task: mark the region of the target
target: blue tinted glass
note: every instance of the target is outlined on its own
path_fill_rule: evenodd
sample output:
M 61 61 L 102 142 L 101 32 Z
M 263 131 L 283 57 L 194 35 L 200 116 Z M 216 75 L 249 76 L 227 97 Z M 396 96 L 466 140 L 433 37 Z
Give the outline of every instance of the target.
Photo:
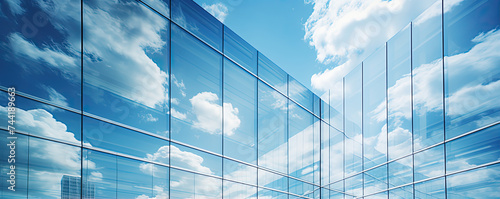
M 330 145 L 331 141 L 329 140 L 334 136 L 330 137 L 330 127 L 326 123 L 322 121 L 321 124 L 321 133 L 320 138 L 321 136 L 320 144 L 321 144 L 320 148 L 321 152 L 320 163 L 321 176 L 320 177 L 321 185 L 328 185 L 330 182 Z
M 330 128 L 330 144 L 329 151 L 330 149 L 329 160 L 330 169 L 329 171 L 330 173 L 329 178 L 330 176 L 330 182 L 334 182 L 343 179 L 344 175 L 344 134 L 337 130 L 333 128 Z
M 321 102 L 321 119 L 322 119 L 328 122 L 329 124 L 330 114 L 330 110 L 331 108 L 329 104 L 321 99 L 320 98 Z
M 404 199 L 413 198 L 413 186 L 411 185 L 403 187 L 400 188 L 394 189 L 393 189 L 389 191 L 389 199 Z
M 257 74 L 257 54 L 258 54 L 257 50 L 240 37 L 230 29 L 224 25 L 224 54 L 254 74 Z
M 153 181 L 152 179 L 153 185 L 153 198 L 158 198 L 156 199 L 163 198 L 168 198 L 169 192 L 169 168 L 167 167 L 162 166 L 158 165 L 152 165 L 152 169 Z
M 170 0 L 142 0 L 142 2 L 143 2 L 164 16 L 168 18 L 170 18 Z
M 364 170 L 383 163 L 387 160 L 387 146 L 386 95 L 386 51 L 385 46 L 378 49 L 363 62 L 363 110 L 363 136 Z
M 288 74 L 275 64 L 269 59 L 259 52 L 258 57 L 258 76 L 276 89 L 286 95 L 288 95 L 287 91 L 288 91 L 287 83 L 288 79 Z
M 223 169 L 224 173 L 223 175 L 224 179 L 227 179 L 245 183 L 248 184 L 256 185 L 257 183 L 257 168 L 244 164 L 224 158 L 223 163 Z
M 395 159 L 408 154 L 412 153 L 412 121 L 411 90 L 411 26 L 408 25 L 391 39 L 387 43 L 387 83 L 388 87 L 387 92 L 388 102 L 387 106 L 388 112 L 388 154 L 389 160 Z
M 330 107 L 331 105 L 330 112 L 330 125 L 342 131 L 344 130 L 344 80 L 335 83 L 334 89 L 329 91 L 330 101 Z
M 432 180 L 419 183 L 414 185 L 414 198 L 417 199 L 442 199 L 446 198 L 445 193 L 445 180 L 444 177 Z
M 369 195 L 371 196 L 364 197 L 364 199 L 387 199 L 388 197 L 388 192 L 380 192 L 382 193 L 378 193 L 374 195 Z
M 79 1 L 61 1 L 50 0 L 46 1 L 14 1 L 2 2 L 0 22 L 1 26 L 0 31 L 0 42 L 2 46 L 0 50 L 0 87 L 15 87 L 19 91 L 42 98 L 58 105 L 77 109 L 81 109 L 81 66 L 80 62 L 81 46 L 81 7 Z
M 496 161 L 500 158 L 500 133 L 499 135 L 500 124 L 460 138 L 447 143 L 446 144 L 446 172 L 449 173 Z
M 22 132 L 30 135 L 34 135 L 63 141 L 79 145 L 81 140 L 81 127 L 80 120 L 81 116 L 75 113 L 51 106 L 19 96 L 15 96 L 15 107 L 16 107 L 14 128 L 16 132 Z M 9 121 L 7 109 L 8 102 L 8 94 L 0 90 L 0 128 L 8 129 Z
M 83 181 L 85 185 L 83 189 L 88 189 L 83 193 L 88 193 L 89 197 L 87 198 L 92 198 L 92 193 L 95 198 L 102 198 L 107 199 L 116 198 L 117 192 L 117 157 L 113 155 L 108 154 L 96 151 L 84 149 L 83 152 L 83 156 L 85 159 L 83 165 Z
M 410 183 L 413 181 L 413 156 L 409 156 L 389 163 L 389 183 L 390 187 L 394 187 Z
M 258 103 L 259 101 L 258 110 L 258 161 L 259 165 L 276 170 L 283 173 L 287 173 L 287 103 L 287 99 L 279 93 L 263 83 L 259 81 L 258 90 Z
M 438 1 L 416 19 L 412 24 L 412 54 L 413 102 L 413 118 L 414 150 L 418 150 L 427 146 L 441 142 L 444 138 L 443 129 L 443 82 L 442 49 L 442 26 L 441 1 Z
M 444 9 L 447 11 L 444 16 L 445 50 L 445 69 L 446 121 L 446 139 L 451 138 L 461 134 L 487 125 L 499 121 L 500 113 L 500 107 L 498 100 L 500 97 L 500 76 L 500 57 L 498 50 L 500 47 L 499 39 L 500 33 L 499 29 L 500 23 L 500 2 L 495 0 L 466 0 L 464 1 L 446 3 Z
M 353 173 L 360 172 L 362 169 L 362 132 L 361 134 L 362 123 L 362 65 L 360 65 L 355 68 L 348 74 L 344 77 L 345 83 L 345 134 L 350 139 L 346 139 L 345 150 L 345 169 L 346 175 Z
M 340 192 L 334 191 L 330 191 L 330 199 L 344 199 L 344 194 L 343 194 Z
M 80 189 L 80 184 L 73 185 L 73 187 L 64 187 L 70 183 L 65 183 L 65 181 L 73 181 L 80 182 L 81 166 L 81 155 L 80 157 L 81 148 L 31 137 L 29 139 L 29 179 L 28 183 L 29 187 L 28 193 L 30 198 L 45 198 L 49 199 L 54 198 L 60 198 L 62 194 L 69 196 L 68 198 L 80 198 L 80 191 L 74 189 Z
M 315 143 L 314 134 L 314 116 L 291 101 L 289 107 L 289 131 L 288 136 L 289 152 L 289 157 L 288 161 L 289 167 L 288 171 L 291 176 L 305 180 L 312 183 L 314 179 L 313 173 L 314 169 L 314 147 Z
M 320 118 L 324 119 L 324 116 L 321 107 L 322 109 L 321 105 L 322 101 L 318 96 L 311 92 L 311 93 L 313 96 L 313 110 L 311 110 L 314 114 L 315 115 Z
M 250 186 L 233 182 L 227 181 L 223 181 L 223 198 L 226 199 L 231 199 L 252 198 L 257 198 L 257 187 Z
M 287 191 L 288 189 L 288 181 L 286 177 L 277 174 L 264 170 L 259 169 L 258 172 L 258 184 L 259 186 L 271 188 L 276 190 Z
M 194 149 L 177 144 L 173 143 L 171 145 L 171 165 L 176 167 L 194 171 L 199 173 L 211 175 L 222 176 L 222 158 L 211 154 Z
M 177 26 L 172 25 L 172 69 L 171 85 L 172 92 L 171 97 L 172 109 L 171 138 L 176 140 L 218 153 L 222 153 L 222 98 L 221 94 L 222 72 L 222 55 L 202 43 Z
M 314 103 L 314 94 L 299 82 L 292 77 L 290 75 L 288 84 L 289 88 L 289 97 L 304 107 L 308 110 L 312 112 L 315 110 L 313 109 Z
M 364 175 L 364 194 L 367 195 L 378 192 L 384 190 L 388 189 L 387 178 L 387 165 L 383 165 L 383 166 L 378 167 L 365 172 Z
M 183 171 L 176 169 L 171 169 L 171 175 L 170 198 L 204 198 L 211 199 L 222 198 L 222 180 L 202 175 L 196 174 L 189 172 Z
M 492 199 L 497 198 L 500 194 L 500 190 L 498 189 L 500 186 L 500 164 L 493 165 L 453 175 L 447 177 L 446 181 L 447 185 L 447 198 L 456 198 L 479 199 Z
M 84 24 L 84 70 L 84 111 L 96 115 L 122 123 L 160 135 L 168 137 L 168 70 L 169 60 L 168 43 L 169 21 L 140 3 L 132 0 L 114 2 L 98 1 L 85 1 Z M 142 22 L 138 26 L 137 21 Z
M 256 163 L 257 113 L 257 79 L 230 61 L 225 58 L 224 65 L 224 135 L 224 147 L 223 151 L 225 156 L 231 157 L 251 163 Z
M 289 192 L 295 194 L 302 196 L 305 196 L 314 191 L 314 189 L 313 185 L 303 182 L 293 179 L 289 178 Z
M 418 153 L 414 155 L 414 181 L 418 181 L 423 180 L 429 178 L 436 177 L 444 174 L 444 148 L 443 144 L 438 146 L 434 147 Z
M 329 188 L 331 189 L 329 190 L 332 190 L 336 192 L 344 192 L 344 181 L 342 180 L 331 184 L 330 184 Z
M 152 170 L 143 165 L 148 165 L 143 162 L 126 158 L 120 157 L 117 160 L 117 198 L 129 198 L 148 197 L 152 197 L 153 188 L 152 185 Z
M 172 8 L 172 20 L 178 25 L 182 27 L 198 37 L 216 49 L 222 52 L 223 26 L 221 22 L 220 22 L 214 17 L 193 1 L 189 0 L 171 0 Z
M 168 149 L 169 142 L 165 140 L 141 133 L 122 127 L 111 124 L 95 119 L 87 117 L 84 117 L 83 121 L 84 139 L 85 146 L 98 148 L 108 150 L 125 154 L 162 163 L 168 164 Z
M 7 138 L 12 136 L 8 131 L 0 130 L 0 136 L 2 136 L 2 139 L 0 139 L 0 144 L 1 146 L 0 155 L 5 158 L 0 158 L 0 170 L 2 171 L 0 174 L 0 179 L 3 185 L 0 189 L 0 195 L 2 198 L 9 199 L 27 198 L 28 178 L 28 150 L 29 152 L 28 143 L 28 137 L 20 134 L 14 134 L 16 138 Z M 15 145 L 14 152 L 15 157 L 11 156 L 11 146 L 14 146 L 10 141 L 15 141 Z M 15 166 L 14 174 L 8 174 L 12 173 L 10 168 L 11 164 Z M 8 189 L 13 185 L 10 183 L 14 183 L 15 187 L 12 187 L 15 191 Z M 11 180 L 11 176 L 15 177 L 15 179 Z
M 363 194 L 363 174 L 361 174 L 345 179 L 345 192 L 354 196 L 361 197 Z

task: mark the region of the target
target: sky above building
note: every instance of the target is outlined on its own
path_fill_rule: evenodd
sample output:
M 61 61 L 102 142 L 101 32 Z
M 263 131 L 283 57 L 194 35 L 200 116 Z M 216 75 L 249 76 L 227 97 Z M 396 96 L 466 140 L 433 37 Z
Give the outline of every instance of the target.
M 394 0 L 390 1 L 376 0 L 194 0 L 248 42 L 282 68 L 293 77 L 310 89 L 319 96 L 327 99 L 326 95 L 330 89 L 341 89 L 341 79 L 365 58 L 372 53 L 426 9 L 437 0 Z

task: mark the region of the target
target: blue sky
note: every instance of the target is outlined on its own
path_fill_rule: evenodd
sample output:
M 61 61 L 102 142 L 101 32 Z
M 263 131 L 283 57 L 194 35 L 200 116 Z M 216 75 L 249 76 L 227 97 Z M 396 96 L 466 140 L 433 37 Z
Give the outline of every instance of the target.
M 374 0 L 296 0 L 292 1 L 278 0 L 194 0 L 215 16 L 258 50 L 263 53 L 296 79 L 318 95 L 322 96 L 330 89 L 338 89 L 342 87 L 338 83 L 342 78 L 346 74 L 384 43 L 437 0 L 396 0 L 392 1 Z

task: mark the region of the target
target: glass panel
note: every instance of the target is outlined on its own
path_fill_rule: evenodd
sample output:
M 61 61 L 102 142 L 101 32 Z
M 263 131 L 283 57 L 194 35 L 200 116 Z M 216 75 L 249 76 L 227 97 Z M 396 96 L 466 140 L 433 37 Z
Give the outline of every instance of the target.
M 389 161 L 411 153 L 412 151 L 412 126 L 411 83 L 411 26 L 409 25 L 402 30 L 387 42 L 387 81 L 388 87 L 387 91 L 388 99 L 388 103 L 387 107 L 388 111 L 388 151 Z
M 88 193 L 88 197 L 83 198 L 100 198 L 107 199 L 116 198 L 117 194 L 117 157 L 113 155 L 108 154 L 96 151 L 84 149 L 83 151 L 84 155 L 83 170 L 83 181 L 86 185 L 87 189 L 84 193 Z
M 311 110 L 316 116 L 321 118 L 324 119 L 324 115 L 321 114 L 324 114 L 321 109 L 321 105 L 322 101 L 317 95 L 313 93 L 308 89 L 308 90 L 313 96 L 313 110 Z
M 367 195 L 378 192 L 384 190 L 388 189 L 387 178 L 387 165 L 382 165 L 384 166 L 381 166 L 365 172 L 364 175 L 364 194 Z
M 80 182 L 81 168 L 81 150 L 80 148 L 41 139 L 30 137 L 29 140 L 29 191 L 28 189 L 29 198 L 45 198 L 49 199 L 54 198 L 59 198 L 63 196 L 67 196 L 70 198 L 79 198 L 81 194 L 80 189 L 80 184 L 75 184 Z
M 306 108 L 308 110 L 312 112 L 315 110 L 313 109 L 314 103 L 314 94 L 299 82 L 292 77 L 290 75 L 288 84 L 289 88 L 289 97 L 299 104 Z
M 500 134 L 498 133 L 500 129 L 500 124 L 460 138 L 447 143 L 446 144 L 446 172 L 449 173 L 496 161 L 500 159 Z
M 1 147 L 0 154 L 2 158 L 0 160 L 0 179 L 1 181 L 0 194 L 1 198 L 10 199 L 27 198 L 28 192 L 27 193 L 28 183 L 28 137 L 20 134 L 11 135 L 8 131 L 0 130 L 0 135 L 3 139 L 0 139 L 0 143 Z M 16 169 L 12 172 L 10 168 L 13 165 Z M 10 149 L 12 145 L 15 149 Z M 10 143 L 14 141 L 14 144 Z M 12 156 L 11 153 L 15 153 Z M 7 138 L 12 137 L 14 138 Z M 14 191 L 10 190 L 13 189 Z
M 342 180 L 339 181 L 331 184 L 329 186 L 330 189 L 338 192 L 344 192 L 344 181 Z
M 175 169 L 171 169 L 171 183 L 170 198 L 198 198 L 215 199 L 222 198 L 222 180 L 189 172 L 179 170 Z
M 413 186 L 411 185 L 403 187 L 400 188 L 394 189 L 393 189 L 389 191 L 389 199 L 404 199 L 413 198 Z
M 346 139 L 345 164 L 346 174 L 360 172 L 362 169 L 362 138 L 361 128 L 362 124 L 362 65 L 359 65 L 348 74 L 344 77 L 345 83 L 345 132 L 346 136 L 351 139 Z
M 84 111 L 96 115 L 163 136 L 168 137 L 168 98 L 169 34 L 169 21 L 164 18 L 137 1 L 125 0 L 112 2 L 98 1 L 85 1 L 84 23 L 84 97 Z
M 281 199 L 288 199 L 288 195 L 284 193 L 274 191 L 266 189 L 259 188 L 258 191 L 258 198 L 264 198 Z
M 152 169 L 153 173 L 153 198 L 160 199 L 167 199 L 169 195 L 169 168 L 167 167 L 162 166 L 158 165 L 153 165 Z M 141 168 L 145 166 L 140 165 L 142 166 Z
M 177 167 L 186 169 L 200 173 L 205 174 L 211 175 L 222 176 L 222 162 L 221 157 L 217 156 L 194 149 L 173 143 L 171 143 L 171 165 Z
M 500 164 L 493 165 L 453 175 L 447 177 L 447 197 L 450 198 L 484 199 L 491 199 L 498 198 L 500 191 L 497 187 L 500 187 Z
M 14 86 L 16 90 L 47 100 L 54 104 L 77 109 L 81 109 L 81 65 L 80 61 L 81 49 L 81 7 L 79 1 L 6 1 L 2 1 L 0 23 L 2 27 L 0 31 L 0 42 L 2 46 L 0 50 L 0 87 L 10 87 Z
M 257 197 L 257 187 L 250 186 L 242 184 L 232 182 L 228 181 L 223 181 L 223 198 L 226 199 L 243 199 L 241 198 L 250 199 L 256 199 Z
M 202 43 L 177 26 L 173 25 L 172 28 L 172 96 L 172 117 L 171 138 L 176 140 L 220 154 L 222 151 L 222 112 L 221 95 L 222 55 Z M 236 110 L 229 110 L 228 114 Z
M 500 97 L 500 73 L 500 56 L 498 52 L 500 45 L 498 37 L 500 36 L 499 25 L 500 27 L 500 2 L 493 0 L 466 0 L 464 1 L 446 3 L 444 9 L 446 12 L 444 16 L 445 50 L 445 65 L 446 121 L 446 139 L 451 138 L 466 132 L 500 121 L 500 107 L 498 100 Z
M 446 198 L 445 193 L 445 179 L 443 178 L 439 178 L 433 180 L 427 181 L 420 183 L 414 185 L 415 193 L 414 199 L 442 199 Z
M 263 83 L 259 81 L 258 90 L 258 97 L 259 101 L 258 110 L 258 161 L 259 165 L 276 170 L 283 173 L 287 173 L 287 99 L 283 96 Z
M 388 197 L 388 192 L 384 192 L 380 193 L 377 194 L 373 195 L 371 195 L 363 198 L 366 199 L 387 199 Z
M 81 116 L 78 114 L 58 108 L 19 96 L 15 96 L 15 100 L 14 103 L 16 108 L 14 121 L 15 132 L 23 132 L 27 134 L 39 136 L 63 141 L 79 145 L 81 141 Z M 7 92 L 0 91 L 0 127 L 7 130 L 10 120 L 8 116 L 8 96 Z
M 259 186 L 271 188 L 276 190 L 287 191 L 288 189 L 288 181 L 286 177 L 264 170 L 260 170 L 259 168 L 258 173 L 258 184 Z
M 103 149 L 125 154 L 162 163 L 168 164 L 168 141 L 121 127 L 88 117 L 83 117 L 84 131 L 84 145 Z
M 320 142 L 321 146 L 321 157 L 320 162 L 321 162 L 320 166 L 321 174 L 320 179 L 322 187 L 323 186 L 328 185 L 330 182 L 330 152 L 330 142 L 334 142 L 329 140 L 333 137 L 330 137 L 330 126 L 324 122 L 321 122 L 321 138 Z M 332 156 L 334 155 L 333 153 Z
M 256 160 L 257 116 L 257 79 L 225 58 L 224 65 L 224 118 L 224 155 L 233 158 L 255 164 Z
M 150 169 L 152 165 L 151 164 L 149 168 L 144 166 L 146 163 L 139 161 L 121 157 L 118 157 L 117 160 L 117 198 L 147 198 L 151 197 L 152 192 L 152 170 Z
M 361 197 L 363 194 L 363 174 L 361 174 L 345 179 L 345 191 L 348 195 L 349 194 L 353 195 L 357 197 Z
M 286 95 L 288 95 L 288 78 L 288 74 L 279 67 L 269 59 L 259 52 L 258 57 L 258 76 L 276 89 Z
M 389 181 L 390 187 L 394 187 L 410 183 L 414 182 L 413 181 L 413 156 L 410 155 L 410 156 L 403 158 L 393 162 L 389 163 Z
M 330 182 L 332 182 L 340 180 L 344 178 L 344 138 L 345 138 L 344 134 L 340 132 L 334 128 L 330 128 L 330 153 L 329 158 L 330 164 L 329 162 L 330 168 Z
M 245 183 L 255 185 L 257 184 L 257 168 L 251 166 L 227 159 L 224 158 L 224 163 L 223 167 L 224 175 L 224 179 L 227 179 Z
M 289 175 L 310 182 L 314 181 L 313 171 L 315 170 L 314 165 L 314 147 L 315 143 L 314 130 L 314 116 L 291 101 L 289 107 L 289 137 L 288 141 L 289 147 L 289 157 L 288 161 L 289 167 Z
M 443 80 L 442 57 L 442 26 L 441 1 L 438 1 L 416 19 L 412 24 L 412 53 L 413 102 L 413 118 L 414 150 L 416 151 L 423 148 L 440 142 L 444 140 L 443 127 Z
M 385 46 L 378 49 L 363 62 L 363 113 L 363 140 L 364 170 L 383 163 L 387 161 L 387 125 L 386 94 L 386 49 Z
M 330 125 L 342 131 L 344 131 L 344 80 L 335 83 L 334 86 L 335 89 L 331 90 L 329 90 L 330 99 L 330 103 L 329 103 L 331 107 L 330 110 Z
M 204 41 L 216 49 L 222 52 L 223 26 L 218 20 L 193 1 L 179 0 L 171 0 L 172 8 L 172 20 L 177 24 L 203 40 Z
M 164 16 L 168 18 L 170 18 L 170 0 L 140 0 L 151 7 L 155 10 L 157 11 Z
M 444 145 L 440 145 L 418 153 L 414 155 L 414 181 L 418 181 L 442 175 L 444 174 Z
M 301 196 L 306 196 L 314 192 L 314 188 L 313 185 L 303 182 L 293 179 L 289 178 L 289 192 Z
M 254 74 L 257 74 L 257 50 L 230 29 L 224 25 L 224 54 L 226 55 L 239 64 Z
M 340 193 L 342 192 L 330 191 L 330 199 L 344 199 L 344 194 Z

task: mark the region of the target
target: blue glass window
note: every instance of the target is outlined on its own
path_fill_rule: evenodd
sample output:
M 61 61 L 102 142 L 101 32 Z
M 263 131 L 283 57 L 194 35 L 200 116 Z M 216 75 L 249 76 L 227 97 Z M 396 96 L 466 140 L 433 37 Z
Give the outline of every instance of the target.
M 222 55 L 207 46 L 177 26 L 172 25 L 172 69 L 171 86 L 172 91 L 171 98 L 172 107 L 171 110 L 172 118 L 171 137 L 172 139 L 221 154 L 222 152 L 222 85 Z
M 312 112 L 314 111 L 314 94 L 299 82 L 292 77 L 290 75 L 288 83 L 289 89 L 289 97 L 304 107 L 308 110 Z
M 277 190 L 283 191 L 287 191 L 288 189 L 288 178 L 278 174 L 264 170 L 260 169 L 258 171 L 258 185 L 262 187 L 266 187 Z
M 184 171 L 176 169 L 171 169 L 171 181 L 170 198 L 208 198 L 212 199 L 218 198 L 222 198 L 222 180 L 215 178 Z
M 164 16 L 168 18 L 170 18 L 170 0 L 140 0 Z
M 116 198 L 117 194 L 117 156 L 112 155 L 92 150 L 84 149 L 83 152 L 84 161 L 82 171 L 83 169 L 83 181 L 87 190 L 83 192 L 93 193 L 95 198 L 100 198 L 107 199 Z
M 171 146 L 171 165 L 176 167 L 193 171 L 198 173 L 205 174 L 209 175 L 222 176 L 222 158 L 208 153 L 191 148 L 183 146 L 178 144 L 172 143 Z
M 469 171 L 452 175 L 447 177 L 446 181 L 447 185 L 447 198 L 460 198 L 483 199 L 491 199 L 498 198 L 500 191 L 497 187 L 500 187 L 500 164 L 497 164 L 489 166 Z
M 444 145 L 440 145 L 415 154 L 414 157 L 414 181 L 418 181 L 442 175 L 444 175 Z
M 289 107 L 289 131 L 288 135 L 289 155 L 288 163 L 289 167 L 288 170 L 290 175 L 312 183 L 314 180 L 314 173 L 315 167 L 314 163 L 315 147 L 315 141 L 319 141 L 319 135 L 317 140 L 315 139 L 314 128 L 314 116 L 291 101 Z
M 334 84 L 336 89 L 331 90 L 329 91 L 330 99 L 330 103 L 329 103 L 331 107 L 330 110 L 330 119 L 329 121 L 332 126 L 342 131 L 344 131 L 344 79 L 341 80 L 343 81 L 339 81 Z
M 171 0 L 172 8 L 172 20 L 178 25 L 187 30 L 216 49 L 222 52 L 223 30 L 223 24 L 214 17 L 193 1 L 179 0 Z
M 258 57 L 258 76 L 273 87 L 282 93 L 286 95 L 288 95 L 288 74 L 284 71 L 278 66 L 269 59 L 259 52 Z
M 223 181 L 223 198 L 226 199 L 231 199 L 252 198 L 257 198 L 257 187 L 250 186 L 242 184 L 229 181 Z
M 363 167 L 362 162 L 362 131 L 361 133 L 362 124 L 362 65 L 358 65 L 357 67 L 353 69 L 350 73 L 345 76 L 345 112 L 345 135 L 350 139 L 346 139 L 345 160 L 345 170 L 346 174 L 355 173 L 361 171 Z
M 257 183 L 257 168 L 244 164 L 224 158 L 223 163 L 224 179 L 227 179 L 244 183 L 249 184 L 256 185 Z
M 500 47 L 499 41 L 500 32 L 499 28 L 500 24 L 500 2 L 493 0 L 465 0 L 465 1 L 445 3 L 444 8 L 447 12 L 444 15 L 445 72 L 446 122 L 446 138 L 448 139 L 499 121 L 500 115 L 500 107 L 498 100 L 500 97 L 500 76 L 500 57 L 498 50 Z
M 236 34 L 232 30 L 225 26 L 224 27 L 224 54 L 254 74 L 257 74 L 257 54 L 258 54 L 257 50 Z
M 381 191 L 385 190 L 388 188 L 387 177 L 387 164 L 383 165 L 367 171 L 364 174 L 364 195 L 367 195 L 375 193 Z
M 335 182 L 344 178 L 344 139 L 345 137 L 343 133 L 335 129 L 330 127 L 330 144 L 329 151 L 330 149 L 329 162 L 330 168 L 329 172 L 330 182 Z
M 11 141 L 14 141 L 14 139 L 7 138 L 11 136 L 9 132 L 2 129 L 0 132 L 0 136 L 3 136 L 0 140 L 1 147 L 0 154 L 3 158 L 0 159 L 0 170 L 2 171 L 0 174 L 0 179 L 2 182 L 3 187 L 0 188 L 0 195 L 4 198 L 8 199 L 27 198 L 28 192 L 28 171 L 29 167 L 28 162 L 28 155 L 29 148 L 28 143 L 29 137 L 19 134 L 15 134 L 17 138 L 15 140 L 15 182 L 15 192 L 7 188 L 11 186 L 10 181 L 10 168 L 12 161 L 10 163 L 9 160 L 11 159 L 10 154 L 11 150 L 9 145 Z
M 358 175 L 351 177 L 345 179 L 345 191 L 346 193 L 357 197 L 361 197 L 363 194 L 363 174 L 358 174 Z
M 81 10 L 80 1 L 3 1 L 0 12 L 2 16 L 0 20 L 0 42 L 2 46 L 0 50 L 0 87 L 14 87 L 19 92 L 23 92 L 46 100 L 57 105 L 81 110 L 81 63 L 80 59 L 81 49 Z
M 436 179 L 419 183 L 414 185 L 414 198 L 417 199 L 444 199 L 446 198 L 445 193 L 445 180 L 443 177 Z
M 148 165 L 143 162 L 126 158 L 119 157 L 117 160 L 117 198 L 129 198 L 148 197 L 152 197 L 153 188 L 152 183 L 152 170 L 142 165 Z M 148 166 L 151 168 L 152 164 Z
M 413 181 L 413 156 L 409 156 L 389 163 L 389 183 L 390 187 L 394 187 L 410 183 Z
M 413 186 L 411 185 L 407 186 L 406 186 L 399 188 L 393 189 L 389 191 L 389 199 L 402 199 L 413 198 Z

